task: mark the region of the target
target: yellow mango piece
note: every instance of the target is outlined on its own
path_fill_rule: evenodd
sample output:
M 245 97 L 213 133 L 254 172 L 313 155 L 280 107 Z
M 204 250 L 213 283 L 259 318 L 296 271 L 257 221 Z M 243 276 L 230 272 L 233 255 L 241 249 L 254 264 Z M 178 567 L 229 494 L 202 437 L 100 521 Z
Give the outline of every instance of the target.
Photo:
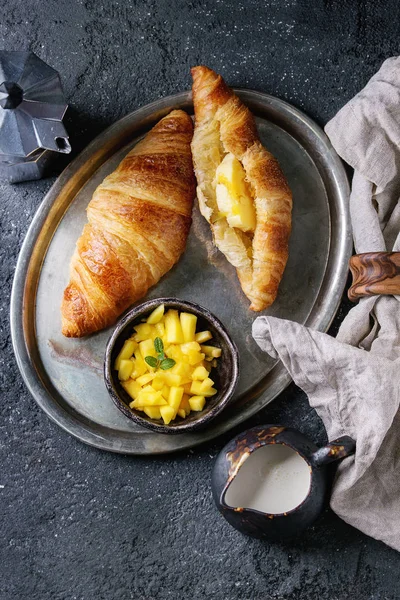
M 167 405 L 165 406 L 161 406 L 160 408 L 160 412 L 164 422 L 166 425 L 170 423 L 170 421 L 174 419 L 176 415 L 175 411 L 171 406 Z
M 174 344 L 180 344 L 184 342 L 182 329 L 179 317 L 178 311 L 171 309 L 165 314 L 165 325 L 166 333 L 165 335 L 167 343 Z
M 194 369 L 194 370 L 192 374 L 192 380 L 204 380 L 208 378 L 209 371 L 203 366 L 199 366 Z
M 182 344 L 181 344 L 180 348 L 183 354 L 189 355 L 190 352 L 195 351 L 199 352 L 201 348 L 199 343 L 195 342 L 196 341 L 193 341 Z
M 136 349 L 137 349 L 138 345 L 134 340 L 130 339 L 124 342 L 124 344 L 115 361 L 114 368 L 119 371 L 121 361 L 124 360 L 129 359 L 133 354 Z
M 190 313 L 182 312 L 180 315 L 180 319 L 184 342 L 190 342 L 194 341 L 197 322 L 197 316 Z
M 141 386 L 143 386 L 147 384 L 154 379 L 155 375 L 155 373 L 147 373 L 141 376 L 136 379 L 137 383 Z
M 178 409 L 177 413 L 181 418 L 185 418 L 186 417 L 186 413 L 184 409 Z
M 217 358 L 221 356 L 222 352 L 221 348 L 215 347 L 214 346 L 202 345 L 201 347 L 201 351 L 208 357 Z
M 163 339 L 163 338 L 165 334 L 165 327 L 163 322 L 159 322 L 155 324 L 155 330 L 157 334 L 157 336 Z
M 147 393 L 152 393 L 157 391 L 150 385 L 144 385 L 146 386 L 142 387 L 142 392 Z
M 190 374 L 192 369 L 191 368 L 189 364 L 181 362 L 177 362 L 171 370 L 170 369 L 171 373 L 178 375 L 182 377 L 188 377 Z
M 206 330 L 208 331 L 205 331 L 199 332 L 195 334 L 195 341 L 201 344 L 212 339 L 212 335 L 210 331 Z
M 216 199 L 219 211 L 225 216 L 231 228 L 237 228 L 245 232 L 254 231 L 256 226 L 256 213 L 250 187 L 246 180 L 246 174 L 240 161 L 231 153 L 227 153 L 222 161 L 217 168 L 216 173 Z
M 190 393 L 193 395 L 205 396 L 207 397 L 215 395 L 218 391 L 216 389 L 212 387 L 208 388 L 205 390 L 203 386 L 203 382 L 199 381 L 193 381 L 190 388 Z
M 125 390 L 134 401 L 136 399 L 141 390 L 141 388 L 139 384 L 137 384 L 137 382 L 133 380 L 127 380 L 129 381 L 122 382 L 122 385 Z
M 138 395 L 134 402 L 130 404 L 131 408 L 150 406 L 157 406 L 166 405 L 167 401 L 162 397 L 161 392 L 145 392 L 141 391 Z
M 166 346 L 165 349 L 165 353 L 168 357 L 173 359 L 177 362 L 182 361 L 183 357 L 183 355 L 179 345 L 171 344 L 173 345 Z
M 193 395 L 201 395 L 201 381 L 193 381 L 190 387 L 190 389 L 189 393 Z
M 163 389 L 164 385 L 164 380 L 161 376 L 161 375 L 157 373 L 152 381 L 152 386 L 155 390 L 160 391 Z
M 190 396 L 188 394 L 184 393 L 180 404 L 179 406 L 179 410 L 184 410 L 186 415 L 186 416 L 190 414 L 190 409 L 189 398 Z
M 211 378 L 207 377 L 206 379 L 202 381 L 200 388 L 202 393 L 203 393 L 210 389 L 214 385 L 214 381 Z
M 160 408 L 156 406 L 147 406 L 143 408 L 143 409 L 145 413 L 148 416 L 152 419 L 161 419 L 161 415 Z
M 205 391 L 203 390 L 201 394 L 202 395 L 206 397 L 211 397 L 218 393 L 218 390 L 212 387 Z
M 147 324 L 154 325 L 160 322 L 163 317 L 165 308 L 163 303 L 157 307 L 157 308 L 153 310 L 149 317 L 147 319 Z
M 216 358 L 214 358 L 211 362 L 211 366 L 212 368 L 216 368 L 218 366 L 218 362 Z
M 180 385 L 181 381 L 181 376 L 172 373 L 168 371 L 165 371 L 159 374 L 163 377 L 163 378 L 166 385 L 171 386 L 169 387 L 174 386 L 176 387 Z
M 133 380 L 147 372 L 146 364 L 143 360 L 139 349 L 135 351 L 134 368 L 134 370 L 131 375 L 131 377 Z
M 194 350 L 189 352 L 188 358 L 189 362 L 190 365 L 194 366 L 201 362 L 205 357 L 204 353 L 198 352 Z
M 120 361 L 120 364 L 118 372 L 118 377 L 120 381 L 124 381 L 128 380 L 132 373 L 134 369 L 134 365 L 132 361 L 129 359 L 124 359 Z
M 193 396 L 189 398 L 189 403 L 191 410 L 195 411 L 199 411 L 203 410 L 206 400 L 205 402 L 205 397 L 200 395 L 196 395 L 198 396 Z
M 162 395 L 165 400 L 168 400 L 170 388 L 166 385 L 165 384 L 161 391 Z
M 178 387 L 172 386 L 170 389 L 170 391 L 168 399 L 168 404 L 174 408 L 176 414 L 177 411 L 181 402 L 183 396 L 184 390 L 182 387 Z
M 136 332 L 135 338 L 137 342 L 140 342 L 145 340 L 149 338 L 151 333 L 151 326 L 145 322 L 134 327 L 134 329 Z
M 185 394 L 190 394 L 190 390 L 191 388 L 192 382 L 189 382 L 182 385 Z
M 155 350 L 153 341 L 150 339 L 145 339 L 139 343 L 139 347 L 141 355 L 143 359 L 144 360 L 146 356 L 151 356 L 156 357 L 156 352 Z

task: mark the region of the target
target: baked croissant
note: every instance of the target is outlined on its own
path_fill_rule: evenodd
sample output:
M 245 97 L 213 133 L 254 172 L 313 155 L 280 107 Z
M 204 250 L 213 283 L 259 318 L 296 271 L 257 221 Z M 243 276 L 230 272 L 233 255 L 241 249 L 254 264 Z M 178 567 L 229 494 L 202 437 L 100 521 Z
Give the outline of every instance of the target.
M 253 115 L 218 74 L 203 65 L 192 68 L 195 127 L 192 143 L 193 161 L 198 184 L 197 193 L 201 213 L 211 225 L 215 244 L 235 267 L 244 293 L 251 302 L 250 309 L 256 311 L 264 310 L 275 300 L 288 257 L 288 243 L 291 227 L 292 195 L 278 162 L 262 145 L 259 139 Z
M 174 110 L 157 124 L 129 153 L 114 172 L 107 177 L 96 190 L 87 208 L 88 223 L 84 228 L 71 261 L 70 282 L 65 290 L 61 308 L 62 320 L 62 333 L 68 337 L 80 337 L 111 325 L 128 306 L 142 297 L 178 260 L 184 250 L 191 223 L 191 214 L 195 190 L 195 184 L 190 145 L 193 132 L 192 121 L 186 113 L 180 110 Z

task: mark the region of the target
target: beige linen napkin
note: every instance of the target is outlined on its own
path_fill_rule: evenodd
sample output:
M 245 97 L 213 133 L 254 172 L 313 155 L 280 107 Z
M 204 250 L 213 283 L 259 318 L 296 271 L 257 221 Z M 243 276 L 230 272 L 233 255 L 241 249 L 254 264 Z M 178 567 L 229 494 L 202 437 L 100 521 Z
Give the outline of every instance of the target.
M 349 313 L 342 325 L 336 339 L 292 322 L 270 317 L 258 317 L 253 324 L 253 336 L 261 348 L 276 358 L 280 358 L 297 385 L 307 393 L 310 402 L 324 422 L 330 440 L 347 433 L 357 441 L 356 455 L 344 460 L 339 466 L 331 499 L 331 508 L 343 519 L 367 534 L 400 551 L 400 366 L 400 296 L 376 296 L 362 299 Z M 386 60 L 379 71 L 359 94 L 340 110 L 326 127 L 326 132 L 339 155 L 354 168 L 350 206 L 355 248 L 356 252 L 400 250 L 400 56 Z

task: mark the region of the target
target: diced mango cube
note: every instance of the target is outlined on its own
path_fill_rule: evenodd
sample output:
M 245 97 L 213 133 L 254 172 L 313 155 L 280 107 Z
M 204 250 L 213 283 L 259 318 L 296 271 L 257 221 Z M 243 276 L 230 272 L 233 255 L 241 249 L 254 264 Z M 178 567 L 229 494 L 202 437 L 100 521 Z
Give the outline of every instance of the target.
M 162 395 L 165 400 L 168 400 L 169 394 L 169 392 L 170 388 L 166 385 L 165 384 L 161 391 Z
M 182 312 L 180 315 L 180 319 L 184 342 L 190 342 L 194 341 L 195 334 L 197 321 L 197 316 L 189 313 Z
M 149 317 L 147 319 L 147 323 L 153 325 L 154 325 L 160 322 L 163 317 L 164 313 L 164 308 L 165 310 L 164 304 L 160 304 L 157 308 L 153 310 Z
M 166 313 L 165 317 L 166 339 L 167 343 L 176 344 L 180 344 L 184 342 L 182 329 L 179 317 L 178 311 L 171 309 Z
M 199 366 L 194 369 L 194 370 L 192 374 L 192 380 L 204 380 L 208 378 L 209 371 L 203 366 Z
M 201 351 L 208 357 L 217 358 L 221 356 L 222 352 L 221 348 L 215 347 L 214 346 L 202 345 L 201 347 Z
M 144 360 L 146 356 L 151 356 L 156 357 L 156 352 L 155 350 L 153 341 L 150 339 L 145 339 L 139 343 L 140 352 L 143 359 Z
M 186 416 L 190 414 L 190 412 L 189 395 L 185 393 L 182 398 L 179 408 L 179 410 L 184 410 Z
M 120 381 L 124 381 L 128 380 L 132 373 L 134 369 L 134 365 L 132 361 L 129 359 L 121 359 L 120 364 L 118 372 L 118 377 Z
M 139 349 L 138 348 L 135 352 L 134 366 L 134 370 L 131 375 L 131 378 L 136 378 L 146 373 L 147 369 L 146 364 L 144 361 L 142 357 Z
M 181 376 L 175 374 L 168 371 L 165 371 L 161 374 L 166 384 L 167 385 L 171 387 L 172 386 L 179 386 L 181 382 Z
M 180 348 L 183 354 L 189 355 L 191 351 L 192 352 L 195 351 L 200 352 L 201 346 L 200 348 L 200 344 L 194 341 L 192 341 L 182 344 L 181 344 Z
M 114 366 L 115 370 L 119 370 L 121 360 L 125 360 L 130 358 L 133 354 L 136 349 L 137 349 L 138 345 L 134 340 L 130 339 L 125 341 L 123 346 L 117 357 Z
M 168 400 L 168 404 L 174 408 L 176 414 L 177 411 L 180 405 L 183 395 L 184 391 L 182 387 L 178 387 L 172 386 L 170 389 L 169 397 Z
M 199 352 L 195 351 L 190 351 L 188 356 L 189 362 L 189 364 L 193 366 L 196 365 L 202 361 L 205 357 L 204 353 Z
M 151 325 L 150 325 L 146 323 L 142 323 L 134 327 L 135 331 L 136 331 L 136 335 L 134 336 L 136 341 L 139 342 L 146 340 L 150 337 L 151 331 Z
M 191 410 L 196 411 L 202 411 L 205 405 L 205 397 L 200 395 L 196 395 L 198 396 L 193 396 L 189 398 L 189 403 Z
M 202 381 L 200 388 L 202 393 L 203 393 L 210 389 L 214 385 L 214 381 L 211 378 L 207 377 L 206 379 Z
M 195 395 L 201 395 L 201 381 L 193 381 L 190 388 L 190 394 Z
M 205 391 L 203 390 L 201 395 L 205 396 L 206 397 L 211 397 L 217 394 L 218 390 L 212 387 Z
M 191 384 L 191 382 L 189 382 L 182 385 L 182 386 L 184 390 L 185 395 L 186 394 L 190 394 Z
M 204 382 L 198 381 L 193 381 L 191 385 L 190 392 L 193 395 L 205 396 L 207 397 L 215 395 L 217 392 L 216 388 L 211 387 L 204 390 L 203 383 Z
M 144 385 L 146 386 L 142 387 L 142 392 L 148 393 L 152 393 L 157 391 L 150 385 Z
M 140 386 L 136 381 L 132 380 L 127 380 L 129 381 L 122 382 L 122 385 L 125 390 L 134 401 L 136 399 L 141 390 Z
M 182 377 L 188 377 L 190 374 L 192 369 L 191 368 L 189 364 L 181 362 L 177 362 L 171 370 L 173 374 L 179 375 Z
M 161 338 L 163 338 L 165 334 L 165 327 L 163 322 L 158 322 L 160 323 L 155 324 L 155 328 L 157 335 Z
M 210 331 L 206 330 L 208 331 L 205 331 L 199 332 L 195 334 L 195 341 L 201 344 L 212 339 L 212 335 Z
M 176 415 L 176 413 L 172 406 L 167 405 L 165 406 L 161 406 L 160 409 L 160 413 L 162 417 L 164 422 L 166 425 L 170 423 L 170 421 L 174 419 Z
M 163 389 L 164 385 L 164 380 L 160 374 L 158 373 L 157 373 L 152 381 L 152 386 L 155 390 L 160 391 Z
M 181 418 L 185 418 L 186 417 L 186 413 L 184 409 L 178 409 L 177 413 Z
M 154 373 L 147 373 L 141 376 L 136 379 L 137 383 L 139 383 L 140 386 L 143 386 L 147 384 L 154 379 L 155 375 Z
M 160 408 L 157 406 L 147 406 L 143 408 L 143 411 L 152 419 L 160 419 L 161 417 Z
M 161 392 L 145 392 L 141 391 L 138 395 L 134 402 L 130 404 L 131 408 L 150 406 L 155 406 L 166 405 L 167 401 L 162 397 Z
M 167 346 L 165 349 L 165 353 L 166 353 L 168 357 L 173 359 L 177 362 L 182 361 L 183 357 L 184 359 L 181 349 L 179 345 L 172 344 L 172 345 Z

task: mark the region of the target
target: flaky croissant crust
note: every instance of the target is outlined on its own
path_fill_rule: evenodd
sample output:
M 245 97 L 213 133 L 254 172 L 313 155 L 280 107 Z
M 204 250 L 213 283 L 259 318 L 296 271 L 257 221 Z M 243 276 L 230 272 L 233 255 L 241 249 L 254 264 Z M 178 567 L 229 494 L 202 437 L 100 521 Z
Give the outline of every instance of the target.
M 292 195 L 286 180 L 276 159 L 262 145 L 259 139 L 254 118 L 250 111 L 226 84 L 221 76 L 205 66 L 200 66 L 192 68 L 193 86 L 193 99 L 195 111 L 195 128 L 192 144 L 193 161 L 198 184 L 197 193 L 201 212 L 211 225 L 215 243 L 235 267 L 243 290 L 251 302 L 250 308 L 255 311 L 265 310 L 275 300 L 288 257 L 288 244 L 291 228 Z M 227 220 L 219 214 L 216 199 L 216 169 L 227 152 L 233 154 L 242 164 L 252 191 L 256 210 L 256 228 L 253 237 L 229 226 Z
M 112 324 L 128 306 L 145 295 L 150 286 L 154 285 L 177 261 L 184 250 L 191 223 L 191 215 L 195 186 L 190 146 L 193 130 L 192 120 L 184 111 L 175 110 L 160 121 L 133 149 L 95 191 L 87 209 L 88 223 L 84 228 L 71 261 L 70 282 L 65 290 L 61 308 L 62 320 L 62 333 L 68 337 L 80 337 L 99 330 Z

